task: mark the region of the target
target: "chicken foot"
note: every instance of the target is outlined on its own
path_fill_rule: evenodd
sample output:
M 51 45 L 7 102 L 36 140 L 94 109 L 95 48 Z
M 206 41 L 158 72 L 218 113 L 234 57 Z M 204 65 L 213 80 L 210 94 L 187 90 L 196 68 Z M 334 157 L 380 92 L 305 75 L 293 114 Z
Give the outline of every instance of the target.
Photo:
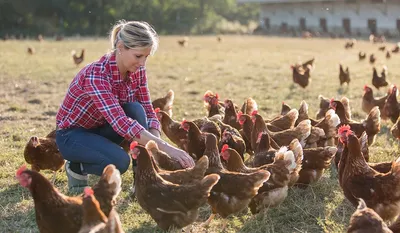
M 212 213 L 214 214 L 211 214 L 209 218 L 202 224 L 200 225 L 203 227 L 208 227 L 208 226 L 213 219 L 215 218 L 216 214 Z

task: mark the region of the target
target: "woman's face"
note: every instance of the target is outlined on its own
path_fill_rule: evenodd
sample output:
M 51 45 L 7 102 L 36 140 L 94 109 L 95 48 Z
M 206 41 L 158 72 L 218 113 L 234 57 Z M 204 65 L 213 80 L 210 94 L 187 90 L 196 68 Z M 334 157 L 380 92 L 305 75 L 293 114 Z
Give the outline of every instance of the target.
M 122 63 L 126 71 L 133 73 L 141 66 L 145 66 L 147 58 L 150 54 L 151 50 L 151 47 L 143 48 L 138 48 L 132 49 L 123 47 L 122 45 L 122 49 L 118 50 L 122 53 L 118 55 L 120 55 L 122 62 Z

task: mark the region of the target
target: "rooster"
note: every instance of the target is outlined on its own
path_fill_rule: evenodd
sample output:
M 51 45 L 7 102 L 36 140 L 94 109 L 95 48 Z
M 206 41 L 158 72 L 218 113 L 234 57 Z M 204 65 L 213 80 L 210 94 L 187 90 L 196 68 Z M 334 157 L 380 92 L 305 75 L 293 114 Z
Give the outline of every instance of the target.
M 339 165 L 339 169 L 341 169 L 341 174 L 339 175 L 341 187 L 342 187 L 346 198 L 356 207 L 358 203 L 357 198 L 361 198 L 365 200 L 367 206 L 377 212 L 383 220 L 394 220 L 395 217 L 400 214 L 400 210 L 398 207 L 400 203 L 400 159 L 398 159 L 392 163 L 392 169 L 387 173 L 380 173 L 368 166 L 361 151 L 359 140 L 353 131 L 347 125 L 345 129 L 340 130 L 339 135 L 340 140 L 344 145 L 347 152 L 341 159 Z
M 152 100 L 152 105 L 154 109 L 158 108 L 163 111 L 165 111 L 171 118 L 172 116 L 172 110 L 174 99 L 174 92 L 173 90 L 169 90 L 166 95 L 166 96 L 156 99 L 153 102 Z
M 339 78 L 341 87 L 344 83 L 347 83 L 348 86 L 350 82 L 350 76 L 349 69 L 347 66 L 346 70 L 344 70 L 342 64 L 339 64 Z
M 85 49 L 82 49 L 81 52 L 82 53 L 78 56 L 76 51 L 74 49 L 71 53 L 73 60 L 77 67 L 80 63 L 82 63 L 83 62 L 85 53 Z
M 393 233 L 388 227 L 381 217 L 372 209 L 368 208 L 364 200 L 360 198 L 358 206 L 355 212 L 352 214 L 347 232 L 348 233 Z
M 31 165 L 31 169 L 38 172 L 48 169 L 53 171 L 52 183 L 54 183 L 56 176 L 56 172 L 61 169 L 64 164 L 64 159 L 58 149 L 55 138 L 55 134 L 50 133 L 47 137 L 42 137 L 32 136 L 26 145 L 24 151 L 24 157 L 26 162 Z
M 151 157 L 146 148 L 137 144 L 134 140 L 131 145 L 131 149 L 130 153 L 133 159 L 136 159 L 138 164 L 136 175 L 139 177 L 135 183 L 136 189 L 136 196 L 139 204 L 154 220 L 160 228 L 164 230 L 179 229 L 185 228 L 194 222 L 198 218 L 199 207 L 206 203 L 212 188 L 218 183 L 220 176 L 216 174 L 211 174 L 204 177 L 200 182 L 192 184 L 175 184 L 165 180 L 155 170 Z
M 388 86 L 388 83 L 386 79 L 387 71 L 387 67 L 385 66 L 384 65 L 381 73 L 381 77 L 380 75 L 379 77 L 376 69 L 374 66 L 373 70 L 372 85 L 378 89 L 378 91 L 380 87 Z

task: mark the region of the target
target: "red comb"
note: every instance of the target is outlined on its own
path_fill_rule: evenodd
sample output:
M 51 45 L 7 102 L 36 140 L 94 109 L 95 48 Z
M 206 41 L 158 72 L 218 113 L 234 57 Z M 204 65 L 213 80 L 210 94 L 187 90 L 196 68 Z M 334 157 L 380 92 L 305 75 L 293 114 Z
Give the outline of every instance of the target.
M 181 123 L 181 125 L 182 125 L 188 121 L 185 119 L 183 119 Z
M 350 135 L 354 134 L 354 132 L 350 130 L 349 129 L 346 133 L 346 137 L 348 137 Z
M 369 87 L 367 85 L 364 85 L 364 90 L 365 90 Z
M 223 153 L 229 148 L 228 144 L 224 144 L 221 150 L 221 153 Z
M 130 145 L 130 150 L 133 150 L 138 144 L 138 142 L 136 141 L 132 141 Z
M 253 116 L 257 114 L 259 113 L 257 112 L 259 111 L 255 110 L 250 114 Z
M 24 173 L 25 169 L 26 171 L 27 169 L 25 164 L 23 165 L 17 170 L 16 175 L 17 177 L 21 175 L 23 171 Z
M 155 113 L 158 113 L 160 110 L 160 108 L 156 108 L 155 110 L 154 108 Z
M 334 98 L 331 98 L 330 103 L 332 103 L 336 100 Z
M 219 99 L 219 96 L 217 92 L 215 95 L 216 100 L 217 99 Z
M 282 105 L 286 104 L 284 103 L 286 102 L 282 101 Z
M 340 127 L 339 126 L 338 133 L 339 134 L 341 134 L 345 131 L 350 131 L 350 129 L 351 129 L 349 125 L 344 125 Z
M 93 195 L 94 193 L 93 189 L 90 187 L 85 187 L 84 189 L 84 193 L 85 197 L 87 197 Z

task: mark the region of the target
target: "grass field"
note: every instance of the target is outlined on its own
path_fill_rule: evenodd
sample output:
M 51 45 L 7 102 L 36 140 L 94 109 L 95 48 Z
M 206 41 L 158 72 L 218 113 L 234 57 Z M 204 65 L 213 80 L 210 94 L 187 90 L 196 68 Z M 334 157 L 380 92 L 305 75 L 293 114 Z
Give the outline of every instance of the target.
M 383 63 L 388 66 L 390 83 L 399 84 L 400 75 L 400 55 L 393 55 L 390 60 L 386 60 L 383 52 L 378 51 L 377 46 L 365 41 L 359 41 L 352 50 L 344 50 L 345 40 L 276 38 L 245 36 L 226 36 L 220 44 L 214 36 L 190 37 L 189 46 L 183 49 L 176 42 L 178 37 L 160 37 L 160 47 L 156 54 L 148 60 L 147 68 L 152 99 L 163 96 L 170 88 L 175 91 L 174 118 L 179 120 L 183 118 L 190 119 L 206 115 L 201 98 L 205 91 L 209 89 L 218 93 L 222 99 L 231 98 L 239 105 L 249 96 L 253 97 L 258 103 L 262 115 L 268 119 L 279 113 L 282 100 L 297 108 L 302 100 L 306 100 L 310 107 L 310 115 L 314 116 L 318 109 L 318 94 L 338 98 L 344 96 L 349 97 L 354 119 L 364 119 L 366 115 L 361 109 L 361 100 L 364 84 L 372 85 L 372 67 L 367 60 L 358 62 L 358 53 L 361 49 L 369 54 L 374 51 L 378 58 L 376 65 L 379 71 Z M 82 39 L 84 40 L 46 41 L 41 43 L 34 41 L 0 41 L 0 232 L 37 232 L 33 203 L 29 192 L 20 186 L 14 178 L 15 170 L 24 163 L 23 152 L 27 140 L 33 135 L 44 136 L 55 127 L 55 115 L 71 80 L 83 65 L 77 67 L 73 64 L 70 51 L 85 48 L 87 53 L 84 63 L 88 63 L 97 59 L 109 49 L 109 42 L 105 39 Z M 336 171 L 328 170 L 317 184 L 303 190 L 295 188 L 289 190 L 289 195 L 282 205 L 255 216 L 246 211 L 230 217 L 226 232 L 344 232 L 354 209 L 344 197 L 337 180 Z M 118 199 L 117 209 L 121 217 L 124 229 L 128 232 L 160 232 L 155 223 L 129 195 L 129 189 L 132 182 L 132 174 L 130 170 L 122 176 L 124 189 Z M 389 133 L 391 122 L 383 122 L 381 132 L 371 150 L 371 161 L 384 161 L 391 160 L 399 156 L 398 144 Z M 305 90 L 292 84 L 290 64 L 316 56 L 316 68 L 312 75 L 312 82 Z M 349 87 L 340 87 L 338 77 L 338 62 L 350 67 L 351 81 Z M 193 232 L 220 232 L 221 219 L 217 217 L 206 230 L 200 226 L 199 222 L 194 223 Z M 67 192 L 67 182 L 65 172 L 57 174 L 56 186 L 63 192 Z M 199 221 L 205 221 L 211 212 L 208 206 L 202 208 Z M 33 46 L 37 52 L 33 55 L 28 55 L 26 51 L 28 46 Z M 386 88 L 378 92 L 374 89 L 374 95 L 385 95 Z M 51 173 L 44 171 L 45 176 L 51 178 Z M 91 178 L 91 184 L 95 183 L 95 178 Z

